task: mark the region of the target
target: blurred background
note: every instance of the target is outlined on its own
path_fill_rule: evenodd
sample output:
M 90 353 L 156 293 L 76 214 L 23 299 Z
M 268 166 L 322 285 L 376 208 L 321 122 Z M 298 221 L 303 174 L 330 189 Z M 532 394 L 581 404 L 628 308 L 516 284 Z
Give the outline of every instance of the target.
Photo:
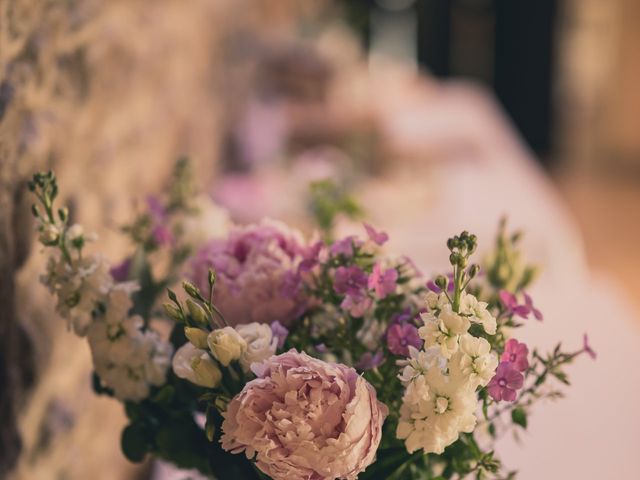
M 640 375 L 632 368 L 640 359 L 640 248 L 640 137 L 637 117 L 640 113 L 640 3 L 633 0 L 321 0 L 193 0 L 187 5 L 179 0 L 0 0 L 0 417 L 0 478 L 37 479 L 106 479 L 187 478 L 163 465 L 129 465 L 119 451 L 119 434 L 125 420 L 118 402 L 94 396 L 90 387 L 90 359 L 87 344 L 67 333 L 38 277 L 44 262 L 34 241 L 24 183 L 34 171 L 54 167 L 75 217 L 101 236 L 95 248 L 116 261 L 128 246 L 118 231 L 142 196 L 161 189 L 178 155 L 188 154 L 197 169 L 200 187 L 229 210 L 237 222 L 249 222 L 266 215 L 310 228 L 306 208 L 309 182 L 329 177 L 361 201 L 371 222 L 391 233 L 390 251 L 410 254 L 426 273 L 444 268 L 444 238 L 464 228 L 475 232 L 488 249 L 501 215 L 508 215 L 510 225 L 527 231 L 525 248 L 544 270 L 535 293 L 548 321 L 532 327 L 527 339 L 545 347 L 560 338 L 579 347 L 583 331 L 589 330 L 599 361 L 574 366 L 574 386 L 563 403 L 541 406 L 521 446 L 511 437 L 498 446 L 508 467 L 521 469 L 521 478 L 634 478 L 637 437 L 640 432 Z

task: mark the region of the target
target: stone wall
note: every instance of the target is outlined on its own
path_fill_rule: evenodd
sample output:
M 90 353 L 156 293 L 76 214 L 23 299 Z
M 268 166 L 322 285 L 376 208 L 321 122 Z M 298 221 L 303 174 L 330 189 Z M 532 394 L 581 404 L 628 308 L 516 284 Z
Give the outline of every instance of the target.
M 38 246 L 31 247 L 33 235 L 29 219 L 30 200 L 25 193 L 25 182 L 35 170 L 56 168 L 61 189 L 75 217 L 101 236 L 96 248 L 116 261 L 123 253 L 124 244 L 115 231 L 130 216 L 134 197 L 159 188 L 177 156 L 187 153 L 194 161 L 203 185 L 214 177 L 219 154 L 226 96 L 225 65 L 234 60 L 225 55 L 225 43 L 242 31 L 273 30 L 282 33 L 293 25 L 292 20 L 309 9 L 294 1 L 204 0 L 0 0 L 0 478 L 13 469 L 13 477 L 26 479 L 71 478 L 126 478 L 137 473 L 119 453 L 118 438 L 124 419 L 120 405 L 109 399 L 95 397 L 89 389 L 90 357 L 86 344 L 66 331 L 62 322 L 53 312 L 52 301 L 37 280 L 44 263 Z

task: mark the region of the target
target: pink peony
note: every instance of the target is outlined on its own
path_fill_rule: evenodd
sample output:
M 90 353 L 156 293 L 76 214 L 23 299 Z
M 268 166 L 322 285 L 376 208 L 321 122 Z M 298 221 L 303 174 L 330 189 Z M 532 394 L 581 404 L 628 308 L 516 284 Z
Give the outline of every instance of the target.
M 327 363 L 290 349 L 287 353 L 272 357 L 260 364 L 254 364 L 253 369 L 258 378 L 246 384 L 244 388 L 229 404 L 222 427 L 222 448 L 233 453 L 245 452 L 248 458 L 255 458 L 257 468 L 275 480 L 356 479 L 358 474 L 374 461 L 381 436 L 381 428 L 388 411 L 387 407 L 377 400 L 375 389 L 353 369 L 341 364 Z
M 199 250 L 190 261 L 190 277 L 203 292 L 208 291 L 208 270 L 211 266 L 216 270 L 217 278 L 214 301 L 231 326 L 253 322 L 270 323 L 277 320 L 284 326 L 290 326 L 294 319 L 304 311 L 305 301 L 298 274 L 298 269 L 305 247 L 300 234 L 279 223 L 265 220 L 261 223 L 233 229 L 226 239 L 212 241 Z

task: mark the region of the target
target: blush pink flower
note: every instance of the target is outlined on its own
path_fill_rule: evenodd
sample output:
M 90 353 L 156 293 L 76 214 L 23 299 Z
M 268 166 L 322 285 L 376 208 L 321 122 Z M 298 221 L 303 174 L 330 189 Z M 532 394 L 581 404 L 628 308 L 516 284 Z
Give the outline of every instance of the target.
M 208 291 L 208 268 L 216 269 L 217 278 L 214 301 L 231 326 L 253 322 L 268 323 L 278 320 L 287 328 L 304 310 L 306 302 L 298 275 L 298 268 L 305 248 L 300 234 L 279 223 L 266 220 L 261 223 L 237 228 L 231 232 L 226 239 L 213 240 L 199 250 L 189 262 L 189 278 L 203 291 Z
M 507 312 L 514 314 L 522 318 L 527 319 L 531 313 L 533 314 L 535 319 L 539 321 L 542 321 L 544 317 L 540 310 L 535 307 L 532 299 L 527 293 L 523 293 L 525 304 L 519 304 L 515 295 L 507 290 L 501 290 L 499 293 L 500 300 L 506 308 Z
M 593 360 L 596 360 L 597 356 L 597 354 L 590 345 L 589 342 L 588 335 L 585 333 L 583 336 L 583 351 L 587 353 Z
M 373 304 L 373 300 L 369 296 L 362 294 L 355 295 L 347 295 L 341 303 L 340 307 L 344 310 L 349 312 L 352 317 L 357 318 L 361 317 L 371 308 Z
M 503 362 L 508 362 L 512 364 L 516 370 L 523 372 L 527 370 L 529 366 L 527 355 L 528 355 L 528 348 L 526 344 L 520 343 L 515 339 L 511 339 L 506 342 L 505 347 L 500 359 Z
M 514 366 L 509 362 L 501 362 L 498 366 L 495 374 L 487 386 L 489 394 L 495 401 L 515 401 L 517 395 L 517 391 L 524 385 L 524 378 L 522 374 L 516 370 Z
M 329 251 L 332 256 L 337 256 L 341 255 L 348 258 L 353 256 L 354 250 L 354 245 L 359 247 L 362 243 L 353 236 L 348 236 L 344 238 L 336 241 L 329 247 Z
M 364 223 L 363 225 L 365 229 L 370 240 L 379 246 L 381 246 L 388 241 L 389 237 L 387 233 L 382 231 L 378 231 L 374 229 L 370 224 Z
M 388 348 L 393 354 L 403 356 L 409 356 L 409 347 L 412 346 L 417 349 L 421 348 L 423 342 L 418 333 L 418 329 L 413 325 L 409 323 L 394 323 L 387 328 L 386 338 Z
M 377 400 L 375 389 L 353 369 L 341 364 L 326 363 L 293 350 L 281 355 L 272 357 L 260 364 L 252 365 L 257 378 L 246 384 L 244 388 L 229 404 L 222 427 L 222 447 L 233 454 L 244 452 L 247 457 L 255 460 L 256 467 L 274 480 L 317 480 L 338 478 L 353 480 L 373 462 L 381 437 L 381 428 L 388 411 L 387 407 Z
M 368 288 L 373 289 L 379 298 L 383 298 L 396 291 L 396 284 L 398 277 L 398 271 L 394 268 L 385 269 L 384 271 L 380 263 L 376 263 L 373 268 L 372 272 L 368 278 Z

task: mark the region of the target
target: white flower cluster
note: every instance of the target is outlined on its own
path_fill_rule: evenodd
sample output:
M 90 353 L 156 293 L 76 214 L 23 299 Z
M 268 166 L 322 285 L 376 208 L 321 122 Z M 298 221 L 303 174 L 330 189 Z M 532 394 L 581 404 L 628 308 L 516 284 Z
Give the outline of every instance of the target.
M 223 366 L 228 367 L 232 361 L 238 361 L 245 373 L 249 373 L 252 363 L 261 362 L 275 354 L 278 342 L 269 325 L 255 322 L 239 325 L 234 328 L 229 326 L 215 330 L 206 335 L 204 331 L 196 328 L 187 328 L 187 336 L 190 341 L 178 349 L 172 364 L 174 373 L 179 377 L 198 385 L 210 388 L 216 387 L 222 378 L 222 374 L 218 365 L 213 359 Z
M 49 258 L 46 273 L 41 280 L 57 298 L 57 312 L 68 321 L 76 334 L 88 337 L 96 372 L 107 387 L 113 390 L 117 399 L 138 401 L 148 396 L 151 385 L 159 386 L 164 383 L 172 352 L 172 345 L 161 340 L 155 332 L 143 329 L 143 319 L 139 316 L 129 316 L 128 313 L 133 305 L 130 295 L 136 288 L 135 284 L 115 283 L 108 270 L 106 263 L 99 257 L 74 255 L 67 258 L 58 252 Z M 66 233 L 72 232 L 73 226 Z
M 403 367 L 399 377 L 405 387 L 396 436 L 405 441 L 405 446 L 410 453 L 422 448 L 427 453 L 441 454 L 446 447 L 457 440 L 461 432 L 472 432 L 476 424 L 475 414 L 478 402 L 476 390 L 479 386 L 486 386 L 494 374 L 498 364 L 497 355 L 491 351 L 490 344 L 486 339 L 474 337 L 468 333 L 471 323 L 481 324 L 487 334 L 496 334 L 496 320 L 487 310 L 487 304 L 463 292 L 459 312 L 454 312 L 447 295 L 430 292 L 425 299 L 429 311 L 420 315 L 425 323 L 418 332 L 424 341 L 425 350 L 420 350 L 410 347 L 410 357 L 398 363 Z

